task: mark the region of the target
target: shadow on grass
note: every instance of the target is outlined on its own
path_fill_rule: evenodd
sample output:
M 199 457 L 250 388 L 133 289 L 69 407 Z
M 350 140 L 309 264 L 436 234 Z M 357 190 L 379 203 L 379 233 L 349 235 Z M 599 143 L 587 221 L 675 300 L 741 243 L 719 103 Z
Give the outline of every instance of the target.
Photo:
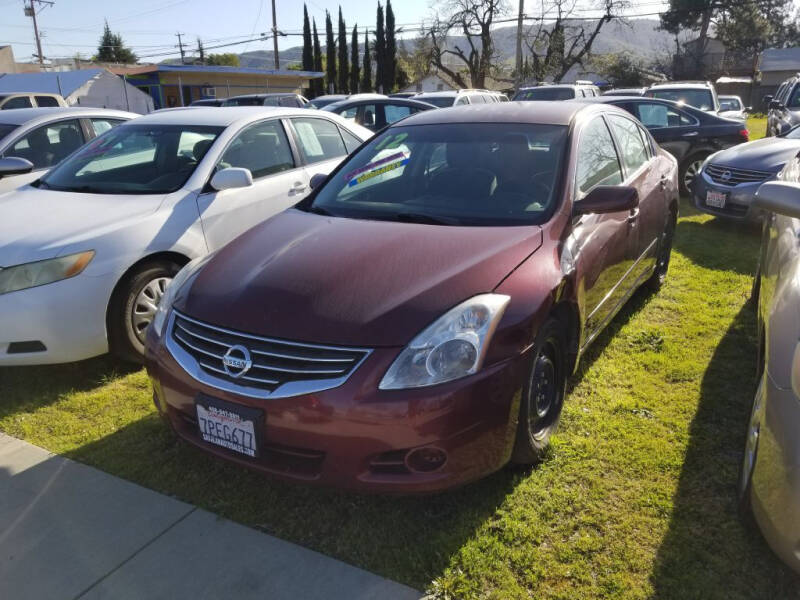
M 674 249 L 699 266 L 710 269 L 732 271 L 740 274 L 751 275 L 755 272 L 760 244 L 760 226 L 752 223 L 738 223 L 715 218 L 702 222 L 684 220 L 680 222 L 676 230 L 674 245 Z M 715 248 L 709 248 L 709 239 L 719 240 Z
M 745 527 L 739 520 L 736 505 L 736 484 L 750 406 L 755 389 L 755 366 L 756 358 L 755 315 L 751 306 L 744 305 L 716 349 L 702 379 L 699 404 L 689 429 L 690 440 L 680 476 L 667 533 L 657 553 L 652 579 L 656 598 L 682 599 L 800 598 L 800 581 L 768 549 L 758 534 Z

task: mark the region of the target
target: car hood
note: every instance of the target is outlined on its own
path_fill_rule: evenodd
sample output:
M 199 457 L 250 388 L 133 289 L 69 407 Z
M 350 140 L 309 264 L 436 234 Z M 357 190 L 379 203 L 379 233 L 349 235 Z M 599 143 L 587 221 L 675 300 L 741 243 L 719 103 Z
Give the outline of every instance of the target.
M 139 218 L 156 210 L 164 199 L 164 195 L 141 195 L 133 196 L 77 193 L 46 190 L 30 186 L 26 186 L 17 190 L 0 195 L 0 267 L 57 257 L 65 247 L 85 241 L 87 246 L 78 250 L 90 250 L 92 240 L 118 227 L 132 218 Z
M 374 347 L 405 345 L 424 328 L 450 308 L 477 294 L 492 291 L 503 279 L 542 244 L 542 232 L 539 226 L 497 227 L 458 227 L 325 217 L 291 209 L 251 229 L 218 252 L 177 299 L 174 307 L 200 320 L 246 333 L 306 342 Z
M 734 146 L 718 153 L 712 158 L 710 162 L 717 165 L 750 170 L 775 172 L 779 171 L 786 162 L 800 151 L 800 139 L 790 139 L 770 137 Z

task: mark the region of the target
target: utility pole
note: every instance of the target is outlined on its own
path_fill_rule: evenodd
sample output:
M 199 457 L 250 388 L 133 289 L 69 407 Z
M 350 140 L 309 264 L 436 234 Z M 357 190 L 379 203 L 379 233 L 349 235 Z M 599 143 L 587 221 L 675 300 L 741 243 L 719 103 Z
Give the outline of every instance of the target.
M 40 35 L 36 18 L 36 8 L 34 2 L 38 2 L 40 6 L 44 4 L 52 6 L 55 2 L 47 0 L 29 0 L 29 4 L 24 6 L 24 15 L 32 18 L 37 51 L 37 56 L 40 66 L 44 66 L 44 58 L 42 50 Z
M 181 64 L 185 64 L 185 56 L 184 45 L 182 42 L 181 36 L 185 34 L 183 34 L 179 32 L 175 34 L 178 39 L 178 45 L 181 58 Z
M 272 32 L 273 36 L 274 58 L 274 62 L 275 68 L 277 71 L 280 67 L 279 64 L 278 41 L 278 32 L 276 20 L 276 7 L 275 0 L 272 0 L 272 17 L 273 23 Z
M 519 0 L 519 6 L 516 37 L 516 63 L 515 88 L 515 92 L 519 91 L 522 78 L 522 33 L 524 10 L 524 0 Z

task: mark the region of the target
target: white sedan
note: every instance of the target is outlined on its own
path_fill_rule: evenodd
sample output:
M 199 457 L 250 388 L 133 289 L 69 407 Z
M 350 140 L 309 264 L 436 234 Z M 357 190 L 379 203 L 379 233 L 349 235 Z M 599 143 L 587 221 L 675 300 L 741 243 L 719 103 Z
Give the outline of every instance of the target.
M 5 192 L 22 186 L 40 177 L 49 169 L 87 142 L 117 125 L 139 116 L 138 114 L 116 110 L 97 108 L 54 107 L 50 108 L 27 108 L 4 111 L 0 114 L 0 178 L 0 192 Z
M 252 226 L 298 202 L 308 193 L 313 175 L 326 174 L 373 133 L 335 115 L 301 109 L 260 107 L 190 108 L 153 113 L 117 127 L 94 140 L 32 184 L 0 196 L 0 366 L 70 362 L 112 351 L 124 359 L 141 360 L 145 333 L 167 284 L 184 264 L 217 249 Z

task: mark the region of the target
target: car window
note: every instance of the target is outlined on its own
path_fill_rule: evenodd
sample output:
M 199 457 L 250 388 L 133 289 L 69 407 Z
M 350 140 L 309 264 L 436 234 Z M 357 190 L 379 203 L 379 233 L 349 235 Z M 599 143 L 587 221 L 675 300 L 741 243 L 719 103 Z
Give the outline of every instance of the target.
M 344 140 L 347 152 L 350 153 L 357 149 L 361 145 L 362 141 L 359 138 L 348 131 L 340 128 L 340 131 Z
M 13 97 L 6 102 L 2 107 L 4 109 L 8 109 L 29 108 L 33 106 L 30 97 L 26 96 L 20 96 L 16 97 Z
M 391 124 L 412 114 L 415 110 L 408 106 L 397 105 L 393 104 L 385 104 L 384 107 L 385 119 L 387 124 Z
M 305 161 L 309 164 L 336 158 L 347 154 L 346 148 L 339 132 L 339 128 L 333 123 L 324 119 L 314 118 L 293 118 L 292 122 L 296 131 L 298 145 Z
M 296 98 L 292 96 L 288 96 L 284 97 L 280 97 L 277 105 L 285 107 L 298 107 L 299 105 Z
M 5 153 L 6 156 L 15 156 L 27 159 L 33 164 L 35 169 L 49 168 L 83 145 L 85 140 L 78 120 L 74 119 L 50 124 L 34 129 L 12 145 Z
M 789 108 L 800 108 L 800 85 L 795 85 L 791 93 L 788 97 L 788 100 L 785 105 Z
M 571 88 L 559 88 L 543 86 L 530 89 L 522 89 L 514 96 L 513 100 L 518 101 L 541 101 L 574 99 L 577 96 L 575 90 Z
M 93 130 L 96 136 L 98 136 L 124 122 L 123 120 L 116 119 L 96 118 L 92 118 L 91 122 Z
M 354 106 L 349 108 L 342 110 L 337 113 L 338 114 L 349 121 L 354 122 L 356 118 L 359 106 Z
M 783 102 L 788 89 L 789 89 L 790 85 L 788 82 L 784 82 L 779 88 L 774 99 Z
M 648 161 L 649 155 L 644 142 L 640 134 L 638 126 L 631 120 L 621 116 L 613 115 L 609 115 L 609 120 L 619 146 L 620 154 L 627 173 L 630 174 L 634 172 Z
M 38 184 L 49 189 L 90 193 L 121 194 L 163 194 L 175 191 L 184 185 L 219 134 L 223 131 L 223 127 L 179 125 L 138 125 L 131 122 L 115 128 L 90 142 L 69 158 L 50 171 Z
M 454 105 L 456 106 L 461 105 L 469 104 L 470 102 L 469 98 L 466 96 L 461 96 L 461 97 L 457 99 Z M 452 105 L 454 104 L 449 104 Z
M 35 96 L 36 104 L 37 102 L 38 107 L 58 107 L 59 105 L 58 101 L 55 97 L 49 96 Z
M 649 91 L 647 95 L 655 98 L 674 101 L 675 102 L 681 102 L 702 110 L 711 110 L 714 106 L 714 99 L 711 91 L 707 89 L 656 89 Z
M 288 140 L 282 125 L 277 119 L 248 126 L 236 136 L 224 152 L 217 165 L 217 170 L 224 168 L 235 167 L 249 169 L 255 179 L 291 169 L 295 166 Z
M 741 106 L 737 99 L 733 98 L 729 99 L 725 99 L 719 98 L 720 108 L 721 111 L 736 111 L 741 110 Z
M 0 140 L 8 135 L 12 132 L 19 127 L 18 125 L 4 124 L 0 123 Z
M 586 194 L 597 185 L 619 185 L 623 180 L 619 160 L 610 133 L 604 120 L 600 117 L 595 117 L 583 130 L 578 147 L 577 162 L 576 186 L 582 196 Z
M 358 121 L 360 125 L 371 128 L 376 126 L 377 122 L 377 108 L 373 103 L 359 106 L 360 116 Z
M 636 111 L 635 115 L 647 128 L 675 127 L 696 125 L 695 119 L 684 113 L 666 105 L 654 103 L 636 103 L 635 106 Z

